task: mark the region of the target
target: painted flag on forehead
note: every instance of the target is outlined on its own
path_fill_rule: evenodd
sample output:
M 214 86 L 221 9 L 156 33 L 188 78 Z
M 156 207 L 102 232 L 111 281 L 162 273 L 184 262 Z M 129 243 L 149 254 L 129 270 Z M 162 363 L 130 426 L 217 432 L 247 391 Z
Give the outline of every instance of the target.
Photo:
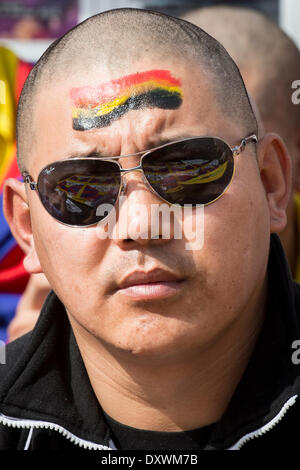
M 5 179 L 10 177 L 21 178 L 16 161 L 15 130 L 16 114 L 17 103 L 25 80 L 33 65 L 24 62 L 17 57 L 12 51 L 4 47 L 0 47 L 0 340 L 6 340 L 6 330 L 8 325 L 15 313 L 16 307 L 21 295 L 25 288 L 29 277 L 23 266 L 23 262 L 24 254 L 13 238 L 3 214 L 2 206 L 3 200 L 3 186 Z
M 151 108 L 176 109 L 181 105 L 183 93 L 180 80 L 172 76 L 168 70 L 150 70 L 136 73 L 104 83 L 96 87 L 87 86 L 78 88 L 71 89 L 71 99 L 73 103 L 72 115 L 73 119 L 73 128 L 77 130 L 88 130 L 97 127 L 105 127 L 110 125 L 113 121 L 118 119 L 131 110 L 149 107 Z

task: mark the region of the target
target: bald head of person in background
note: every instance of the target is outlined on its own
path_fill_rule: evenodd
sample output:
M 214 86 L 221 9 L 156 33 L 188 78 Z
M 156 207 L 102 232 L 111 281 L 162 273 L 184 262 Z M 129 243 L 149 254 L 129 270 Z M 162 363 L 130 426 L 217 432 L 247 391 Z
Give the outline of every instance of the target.
M 265 132 L 275 132 L 281 135 L 287 146 L 292 160 L 293 172 L 293 186 L 287 213 L 288 217 L 288 223 L 285 229 L 280 235 L 294 278 L 300 282 L 300 229 L 298 221 L 300 217 L 300 198 L 297 192 L 300 187 L 300 106 L 292 103 L 292 83 L 300 77 L 300 52 L 291 39 L 272 21 L 261 13 L 251 9 L 226 6 L 201 8 L 188 13 L 184 18 L 202 28 L 218 40 L 227 50 L 238 65 L 247 88 L 257 104 L 260 112 Z

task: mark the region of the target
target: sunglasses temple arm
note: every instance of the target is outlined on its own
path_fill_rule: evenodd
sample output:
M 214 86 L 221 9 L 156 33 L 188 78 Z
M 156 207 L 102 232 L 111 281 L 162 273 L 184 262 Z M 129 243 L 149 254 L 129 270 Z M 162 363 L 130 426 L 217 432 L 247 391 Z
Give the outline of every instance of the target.
M 32 190 L 36 190 L 37 188 L 37 183 L 33 181 L 29 174 L 25 173 L 22 175 L 24 179 L 24 183 L 27 184 L 29 184 L 30 189 Z
M 231 149 L 233 153 L 234 156 L 238 155 L 244 150 L 247 143 L 252 142 L 257 143 L 258 141 L 258 139 L 256 135 L 255 134 L 251 134 L 243 139 L 239 145 L 234 147 Z

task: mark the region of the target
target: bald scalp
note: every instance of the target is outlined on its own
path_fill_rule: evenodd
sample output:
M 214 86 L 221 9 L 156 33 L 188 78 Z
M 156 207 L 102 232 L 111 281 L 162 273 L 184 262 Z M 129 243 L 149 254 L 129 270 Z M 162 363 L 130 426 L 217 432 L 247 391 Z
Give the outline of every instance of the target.
M 293 104 L 291 98 L 293 81 L 300 77 L 300 52 L 292 40 L 271 20 L 260 12 L 246 8 L 226 6 L 216 6 L 196 9 L 183 17 L 204 29 L 222 43 L 238 66 L 246 84 L 258 105 L 263 121 L 271 123 L 273 130 L 279 132 L 287 141 L 294 132 L 299 133 L 300 107 Z
M 41 57 L 27 78 L 20 97 L 17 115 L 17 152 L 18 164 L 22 173 L 26 169 L 34 134 L 35 104 L 39 93 L 46 84 L 53 85 L 58 81 L 79 72 L 86 76 L 102 69 L 107 69 L 126 74 L 129 67 L 148 57 L 155 63 L 156 58 L 161 61 L 173 59 L 194 69 L 207 74 L 217 101 L 212 106 L 219 106 L 228 119 L 232 119 L 240 125 L 242 134 L 257 132 L 256 120 L 243 81 L 236 65 L 222 45 L 200 28 L 186 21 L 152 11 L 128 8 L 107 11 L 94 16 L 81 23 L 53 43 Z

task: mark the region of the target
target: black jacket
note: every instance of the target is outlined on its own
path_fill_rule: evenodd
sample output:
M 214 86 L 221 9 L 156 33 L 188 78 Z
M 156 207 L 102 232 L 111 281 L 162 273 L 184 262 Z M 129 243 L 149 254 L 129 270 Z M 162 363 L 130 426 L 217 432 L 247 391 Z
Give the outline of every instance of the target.
M 83 362 L 63 306 L 53 292 L 46 301 L 37 324 L 32 332 L 7 345 L 5 365 L 0 365 L 0 449 L 31 449 L 35 450 L 52 449 L 115 449 L 101 410 L 90 384 Z M 292 347 L 295 340 L 299 340 L 300 287 L 292 281 L 278 237 L 272 234 L 268 271 L 269 285 L 266 318 L 254 352 L 227 410 L 211 435 L 207 449 L 274 449 L 277 444 L 279 448 L 296 448 L 300 443 L 300 434 L 297 428 L 300 421 L 300 367 L 296 350 Z

